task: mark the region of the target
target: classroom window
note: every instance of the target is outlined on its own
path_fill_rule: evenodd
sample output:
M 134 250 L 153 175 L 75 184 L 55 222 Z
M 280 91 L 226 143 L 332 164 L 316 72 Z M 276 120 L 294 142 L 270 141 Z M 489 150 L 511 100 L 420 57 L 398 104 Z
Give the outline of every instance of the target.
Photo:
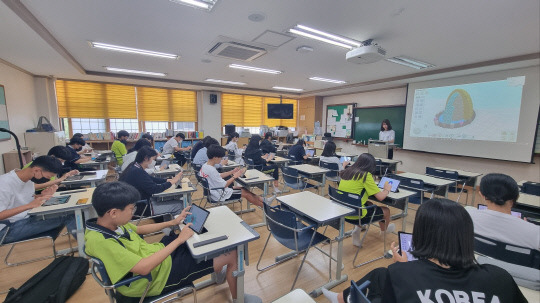
M 116 133 L 121 130 L 125 130 L 130 133 L 137 133 L 139 132 L 138 121 L 137 119 L 111 119 L 109 120 L 110 126 L 110 131 L 114 133 Z
M 168 122 L 156 121 L 145 121 L 145 128 L 146 132 L 153 133 L 161 133 L 165 132 L 168 128 Z
M 195 122 L 173 122 L 173 129 L 175 132 L 178 131 L 195 131 Z
M 105 119 L 100 119 L 80 118 L 71 118 L 71 125 L 73 133 L 79 133 L 86 134 L 91 132 L 94 133 L 99 133 L 106 132 L 106 126 Z

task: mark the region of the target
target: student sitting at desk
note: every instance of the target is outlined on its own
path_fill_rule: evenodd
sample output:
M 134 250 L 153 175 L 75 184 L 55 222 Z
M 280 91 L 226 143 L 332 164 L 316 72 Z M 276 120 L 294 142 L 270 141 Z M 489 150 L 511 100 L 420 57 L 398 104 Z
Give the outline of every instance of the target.
M 385 268 L 378 268 L 370 272 L 363 278 L 357 282 L 358 286 L 365 281 L 370 281 L 368 297 L 372 302 L 382 302 L 386 303 L 401 302 L 510 302 L 518 303 L 527 302 L 511 276 L 504 269 L 491 265 L 477 265 L 474 256 L 474 237 L 472 220 L 462 206 L 455 202 L 445 199 L 432 199 L 422 204 L 417 211 L 412 236 L 412 255 L 419 260 L 408 261 L 407 252 L 399 252 L 397 247 L 392 242 L 392 250 L 395 263 Z M 343 293 L 337 294 L 323 289 L 323 292 L 332 303 L 343 303 L 348 301 L 350 289 L 346 289 Z
M 474 233 L 498 241 L 531 249 L 540 250 L 540 228 L 536 225 L 514 216 L 511 213 L 512 208 L 519 196 L 519 188 L 515 180 L 504 174 L 492 173 L 484 176 L 481 181 L 480 186 L 480 194 L 485 201 L 488 209 L 482 210 L 468 206 L 466 208 L 472 218 L 474 225 Z M 491 263 L 502 267 L 509 271 L 519 285 L 537 290 L 540 290 L 540 271 L 538 270 L 515 265 L 504 262 L 483 257 L 479 257 L 478 261 L 482 263 Z
M 141 138 L 135 144 L 131 149 L 129 149 L 127 154 L 123 156 L 123 163 L 121 167 L 122 171 L 126 170 L 129 165 L 133 162 L 134 162 L 138 151 L 144 146 L 151 147 L 151 144 L 147 139 Z M 146 169 L 146 170 L 149 174 L 153 174 L 154 170 L 154 165 L 153 165 Z
M 179 172 L 175 177 L 168 179 L 157 178 L 149 175 L 145 170 L 155 166 L 155 160 L 157 156 L 157 152 L 150 147 L 144 146 L 138 151 L 134 162 L 133 162 L 121 173 L 119 180 L 127 183 L 135 187 L 140 193 L 142 199 L 150 199 L 153 194 L 160 193 L 173 186 L 182 178 L 182 172 Z M 153 215 L 168 213 L 177 214 L 181 212 L 183 208 L 183 204 L 175 200 L 169 201 L 152 202 Z
M 212 137 L 208 136 L 207 136 L 202 140 L 198 142 L 192 146 L 191 155 L 191 159 L 194 159 L 198 151 L 205 146 L 205 144 L 208 140 L 213 139 Z
M 209 160 L 207 154 L 207 150 L 210 145 L 219 145 L 218 141 L 210 136 L 210 138 L 205 140 L 204 145 L 204 147 L 200 149 L 199 150 L 191 162 L 197 165 L 201 165 L 201 166 Z M 222 159 L 222 161 L 221 162 L 216 164 L 216 168 L 220 168 L 224 165 L 227 165 L 228 161 L 228 159 Z
M 228 152 L 233 152 L 235 156 L 235 160 L 234 161 L 239 164 L 244 165 L 244 162 L 242 157 L 243 155 L 243 149 L 238 148 L 238 147 L 237 143 L 239 139 L 239 134 L 236 132 L 232 132 L 234 133 L 229 134 L 225 148 Z
M 127 275 L 146 275 L 151 273 L 153 279 L 146 296 L 154 296 L 181 288 L 200 278 L 215 272 L 217 284 L 222 284 L 226 279 L 234 301 L 237 295 L 237 280 L 232 274 L 237 268 L 237 251 L 231 251 L 215 258 L 204 261 L 198 263 L 191 255 L 186 242 L 195 232 L 188 226 L 184 227 L 178 235 L 173 233 L 163 237 L 158 243 L 147 243 L 140 235 L 148 234 L 181 224 L 189 212 L 187 208 L 174 220 L 160 223 L 137 226 L 129 223 L 135 210 L 135 204 L 140 198 L 139 194 L 135 188 L 122 182 L 108 182 L 97 187 L 92 196 L 92 205 L 97 212 L 98 218 L 87 221 L 85 237 L 87 254 L 100 259 L 104 264 L 112 283 L 116 283 Z M 117 292 L 127 297 L 141 297 L 145 290 L 148 280 L 140 279 L 128 285 L 119 287 Z M 261 302 L 260 298 L 245 293 L 245 302 Z
M 77 152 L 80 155 L 91 152 L 94 149 L 88 145 L 88 143 L 85 144 L 85 145 L 80 148 Z M 78 137 L 84 140 L 84 138 L 83 134 L 79 133 L 75 133 L 74 135 L 73 133 L 73 137 Z
M 374 196 L 380 201 L 384 200 L 389 194 L 392 186 L 386 182 L 382 191 L 374 181 L 372 174 L 376 168 L 375 159 L 371 154 L 363 153 L 358 158 L 354 164 L 341 172 L 341 180 L 338 189 L 345 192 L 357 194 L 361 197 L 361 202 L 363 206 L 368 205 L 372 205 L 372 203 L 367 201 L 369 196 Z M 363 210 L 361 215 L 344 217 L 349 220 L 359 220 L 359 224 L 355 228 L 352 233 L 353 245 L 360 246 L 360 238 L 361 230 L 360 225 L 368 224 L 374 211 L 375 213 L 373 220 L 384 219 L 378 223 L 382 232 L 392 233 L 395 229 L 395 225 L 390 222 L 390 210 L 386 207 L 377 206 L 368 210 Z
M 331 141 L 327 141 L 325 145 L 322 153 L 320 157 L 320 162 L 335 163 L 338 165 L 339 171 L 341 171 L 347 167 L 350 163 L 349 161 L 345 161 L 342 163 L 340 163 L 340 157 L 335 154 L 336 148 L 336 144 Z
M 79 169 L 78 164 L 83 163 L 85 163 L 91 161 L 91 157 L 84 156 L 80 156 L 77 152 L 81 147 L 85 145 L 85 141 L 81 138 L 77 137 L 72 137 L 69 142 L 67 147 L 69 150 L 71 154 L 71 156 L 69 160 L 65 162 L 72 169 Z
M 288 153 L 289 157 L 293 156 L 297 160 L 295 161 L 300 161 L 308 159 L 308 157 L 306 154 L 305 148 L 306 144 L 304 140 L 303 139 L 299 139 L 296 143 L 295 145 L 294 145 L 290 148 Z
M 271 153 L 276 153 L 276 149 L 274 145 L 271 141 L 272 137 L 272 133 L 271 132 L 267 132 L 266 134 L 265 132 L 264 138 L 261 142 L 260 144 L 260 148 L 262 152 L 263 155 Z
M 62 164 L 62 168 L 61 173 L 50 178 L 46 178 L 44 177 L 40 179 L 32 178 L 32 182 L 34 182 L 36 193 L 37 194 L 44 189 L 53 185 L 57 185 L 59 184 L 69 177 L 77 174 L 80 172 L 77 170 L 70 170 L 70 167 L 64 167 L 64 165 L 71 157 L 71 152 L 67 147 L 63 146 L 53 146 L 48 152 L 47 156 L 52 156 L 58 159 Z M 24 168 L 30 167 L 33 162 L 29 162 L 28 164 L 23 167 Z
M 44 219 L 39 216 L 28 216 L 28 211 L 32 209 L 40 206 L 48 200 L 57 191 L 58 185 L 53 185 L 46 189 L 39 195 L 34 195 L 35 186 L 31 179 L 50 178 L 61 172 L 62 166 L 61 162 L 57 158 L 50 156 L 40 156 L 35 159 L 30 166 L 19 170 L 15 170 L 0 176 L 0 220 L 9 220 L 12 224 L 7 235 L 5 225 L 0 224 L 0 240 L 5 236 L 4 242 L 15 242 L 63 226 L 67 226 L 69 232 L 76 231 L 75 219 L 73 215 L 56 216 L 50 218 Z
M 169 155 L 173 154 L 179 165 L 182 166 L 186 163 L 187 160 L 183 154 L 183 152 L 191 150 L 193 148 L 190 146 L 184 148 L 180 146 L 184 139 L 185 141 L 185 135 L 182 133 L 177 133 L 176 136 L 168 140 L 163 147 L 163 155 Z
M 111 150 L 114 154 L 116 158 L 117 162 L 117 165 L 120 166 L 123 164 L 123 156 L 128 153 L 127 152 L 126 143 L 127 145 L 127 139 L 129 138 L 129 134 L 126 130 L 122 130 L 117 133 L 117 138 L 113 143 L 111 146 Z
M 270 154 L 263 155 L 260 146 L 261 136 L 257 135 L 252 135 L 244 153 L 245 158 L 252 159 L 255 166 L 262 166 L 261 172 L 268 174 L 271 174 L 274 179 L 274 193 L 281 193 L 281 190 L 279 190 L 279 174 L 278 167 L 272 164 L 268 164 Z
M 211 190 L 211 197 L 213 201 L 225 201 L 231 199 L 245 198 L 249 202 L 262 208 L 264 203 L 271 204 L 275 197 L 275 195 L 270 198 L 263 198 L 242 187 L 229 187 L 234 184 L 234 180 L 242 176 L 246 170 L 245 168 L 241 169 L 237 167 L 233 170 L 226 172 L 220 174 L 214 166 L 219 163 L 225 155 L 225 149 L 217 144 L 208 147 L 207 154 L 209 160 L 203 165 L 199 174 L 201 177 L 206 178 L 210 189 L 215 188 L 225 188 L 222 190 Z M 232 176 L 227 180 L 223 179 L 228 176 Z

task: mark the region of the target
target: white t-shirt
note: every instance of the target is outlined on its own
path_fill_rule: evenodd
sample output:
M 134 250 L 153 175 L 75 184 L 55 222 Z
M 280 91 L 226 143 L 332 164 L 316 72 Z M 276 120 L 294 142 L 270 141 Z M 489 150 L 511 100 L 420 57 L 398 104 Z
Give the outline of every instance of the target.
M 206 163 L 204 163 L 200 171 L 200 176 L 206 178 L 208 182 L 209 188 L 214 188 L 225 187 L 227 181 L 222 178 L 216 168 Z M 227 186 L 224 190 L 224 194 L 222 190 L 211 190 L 211 199 L 214 201 L 224 201 L 231 197 L 233 193 L 233 189 Z
M 14 170 L 10 171 L 10 172 L 0 176 L 0 211 L 3 211 L 24 205 L 34 200 L 33 196 L 35 191 L 33 182 L 31 181 L 24 182 L 19 178 Z M 14 222 L 23 219 L 27 216 L 28 210 L 8 218 L 9 222 Z M 0 224 L 0 231 L 6 225 Z
M 163 154 L 165 155 L 169 155 L 174 153 L 175 151 L 175 147 L 178 147 L 178 141 L 173 137 L 166 142 L 163 147 Z
M 243 152 L 243 149 L 238 148 L 237 142 L 231 141 L 225 146 L 225 149 L 229 151 L 233 151 L 235 154 L 235 162 L 241 164 L 243 164 L 242 156 Z
M 380 131 L 379 134 L 379 140 L 387 142 L 395 140 L 395 131 L 393 130 L 389 130 L 385 131 Z

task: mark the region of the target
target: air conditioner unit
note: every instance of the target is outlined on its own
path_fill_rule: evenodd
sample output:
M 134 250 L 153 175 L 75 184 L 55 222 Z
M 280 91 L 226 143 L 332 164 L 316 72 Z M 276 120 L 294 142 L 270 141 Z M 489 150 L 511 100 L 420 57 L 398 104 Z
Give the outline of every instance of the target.
M 218 42 L 210 49 L 208 53 L 212 55 L 227 58 L 245 61 L 251 61 L 267 53 L 267 51 L 263 48 L 241 43 L 235 42 Z
M 376 44 L 371 44 L 369 45 L 361 46 L 350 51 L 346 55 L 346 60 L 351 63 L 364 64 L 373 63 L 378 61 L 384 59 L 386 52 L 384 49 Z

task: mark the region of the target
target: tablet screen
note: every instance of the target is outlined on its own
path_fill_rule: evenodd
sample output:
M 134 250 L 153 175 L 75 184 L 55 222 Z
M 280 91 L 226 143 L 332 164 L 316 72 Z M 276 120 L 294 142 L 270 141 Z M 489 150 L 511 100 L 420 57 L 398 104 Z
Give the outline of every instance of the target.
M 204 225 L 209 215 L 208 211 L 194 204 L 193 204 L 190 209 L 191 214 L 188 215 L 184 220 L 185 225 L 186 224 L 191 223 L 193 224 L 189 227 L 192 229 L 198 234 L 202 232 Z
M 412 242 L 412 235 L 411 233 L 401 232 L 402 231 L 398 232 L 399 242 L 399 247 L 400 251 L 404 251 L 407 252 L 407 257 L 408 261 L 417 260 L 412 254 L 413 249 Z
M 51 206 L 53 205 L 64 204 L 68 202 L 70 198 L 70 195 L 66 195 L 64 196 L 52 197 L 45 202 L 42 206 Z
M 391 191 L 392 192 L 396 192 L 400 183 L 400 181 L 386 177 L 382 177 L 382 178 L 378 186 L 379 188 L 383 188 L 385 183 L 387 182 L 392 186 Z
M 308 149 L 307 151 L 306 149 L 306 155 L 309 157 L 313 157 L 315 152 L 316 151 L 312 149 Z
M 341 157 L 340 158 L 340 163 L 343 164 L 343 162 L 347 161 L 351 161 L 351 159 L 352 158 L 343 156 Z

